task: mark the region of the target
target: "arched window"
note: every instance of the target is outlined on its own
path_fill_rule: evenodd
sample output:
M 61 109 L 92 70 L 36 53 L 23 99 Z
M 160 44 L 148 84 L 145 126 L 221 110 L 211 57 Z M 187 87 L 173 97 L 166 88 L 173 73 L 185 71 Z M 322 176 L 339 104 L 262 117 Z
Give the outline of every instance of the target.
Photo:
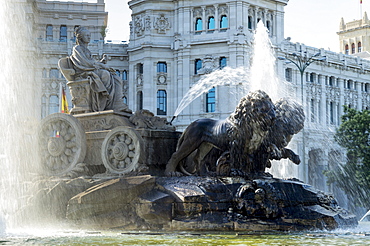
M 127 97 L 125 95 L 123 98 L 123 103 L 127 105 Z
M 139 110 L 143 109 L 143 95 L 142 91 L 138 91 L 137 94 L 137 110 Z
M 67 42 L 67 27 L 66 25 L 62 25 L 60 28 L 60 42 Z
M 351 49 L 352 54 L 356 53 L 355 52 L 355 44 L 353 43 L 352 42 Z
M 345 46 L 345 54 L 348 55 L 349 53 L 349 46 L 347 43 Z
M 202 60 L 200 59 L 196 59 L 195 62 L 195 74 L 198 74 L 198 72 L 202 67 Z
M 362 52 L 362 47 L 361 42 L 358 42 L 358 53 Z
M 122 78 L 124 81 L 128 80 L 127 72 L 125 69 L 122 74 Z
M 53 26 L 51 25 L 47 25 L 46 28 L 46 41 L 53 41 Z
M 55 113 L 59 112 L 59 99 L 57 95 L 51 95 L 49 98 L 49 114 Z
M 120 75 L 121 75 L 119 70 L 116 70 L 116 75 L 120 77 Z
M 157 73 L 167 73 L 167 63 L 165 62 L 158 62 L 157 65 Z
M 167 113 L 167 94 L 165 90 L 158 90 L 157 93 L 157 115 L 166 115 Z
M 207 28 L 208 30 L 212 30 L 215 29 L 215 18 L 212 16 L 208 18 Z
M 206 95 L 206 112 L 215 112 L 215 88 L 213 87 L 214 88 L 210 89 Z
M 227 66 L 227 61 L 226 57 L 220 57 L 219 64 L 219 68 L 222 69 Z
M 201 18 L 197 18 L 195 24 L 195 31 L 197 32 L 202 31 L 203 27 L 203 23 Z
M 365 91 L 365 92 L 369 92 L 370 85 L 369 84 L 365 84 L 365 89 L 364 87 Z
M 222 15 L 220 19 L 220 27 L 221 29 L 228 28 L 228 17 L 226 15 Z
M 248 29 L 253 29 L 253 17 L 252 16 L 248 16 Z

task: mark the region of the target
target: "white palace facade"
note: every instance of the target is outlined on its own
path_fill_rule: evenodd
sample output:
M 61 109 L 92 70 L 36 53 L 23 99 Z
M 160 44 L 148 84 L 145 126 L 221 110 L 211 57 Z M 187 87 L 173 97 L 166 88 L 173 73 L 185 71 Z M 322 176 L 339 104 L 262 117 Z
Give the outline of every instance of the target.
M 302 86 L 300 73 L 294 64 L 278 60 L 276 64 L 277 74 L 288 82 L 290 95 L 301 101 L 303 91 L 306 118 L 304 134 L 300 133 L 294 137 L 290 147 L 300 154 L 303 161 L 298 168 L 288 161 L 282 164 L 276 164 L 279 170 L 286 169 L 292 175 L 322 190 L 334 192 L 339 199 L 342 195 L 333 187 L 328 187 L 323 172 L 345 162 L 345 153 L 333 140 L 333 135 L 343 113 L 343 104 L 359 110 L 370 109 L 370 61 L 346 52 L 338 53 L 290 42 L 289 38 L 284 38 L 284 7 L 288 4 L 288 0 L 139 0 L 128 1 L 132 14 L 129 42 L 114 43 L 104 40 L 104 31 L 107 24 L 108 14 L 105 10 L 104 0 L 97 0 L 97 3 L 29 0 L 34 3 L 34 11 L 37 16 L 35 23 L 40 56 L 39 71 L 42 85 L 41 118 L 58 110 L 60 85 L 65 85 L 65 81 L 57 67 L 58 59 L 70 55 L 75 39 L 72 31 L 77 24 L 85 26 L 92 32 L 92 41 L 89 48 L 97 59 L 106 53 L 109 58 L 108 64 L 116 69 L 124 81 L 124 100 L 133 111 L 144 108 L 170 120 L 185 93 L 205 75 L 228 66 L 232 68 L 249 67 L 251 60 L 253 35 L 258 21 L 262 21 L 266 26 L 277 57 L 285 57 L 293 53 L 310 56 L 319 53 L 325 60 L 314 62 L 306 69 Z M 194 120 L 200 118 L 226 118 L 234 109 L 241 95 L 230 92 L 240 91 L 237 86 L 219 86 L 202 95 L 181 112 L 173 123 L 181 130 Z

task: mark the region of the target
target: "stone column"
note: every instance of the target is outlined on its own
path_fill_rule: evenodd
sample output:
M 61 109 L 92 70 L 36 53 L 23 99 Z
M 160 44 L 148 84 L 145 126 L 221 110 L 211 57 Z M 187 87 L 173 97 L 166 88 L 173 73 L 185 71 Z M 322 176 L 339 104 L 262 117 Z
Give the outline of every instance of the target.
M 60 35 L 59 36 L 60 30 L 60 26 L 54 26 L 53 24 L 53 41 L 59 41 Z
M 190 24 L 191 22 L 190 29 L 190 33 L 194 33 L 195 31 L 195 26 L 194 13 L 194 9 L 192 6 L 190 9 Z M 180 23 L 179 24 L 180 26 Z
M 257 17 L 258 19 L 257 15 L 258 17 L 258 12 L 259 8 L 255 6 L 254 9 L 255 10 L 254 15 L 254 29 L 258 28 L 257 27 Z
M 244 5 L 243 10 L 244 8 L 243 15 L 243 26 L 244 26 L 246 31 L 248 31 L 248 22 L 249 8 L 250 4 L 246 3 L 244 3 Z
M 343 109 L 342 105 L 344 105 L 344 79 L 338 78 L 337 81 L 339 83 L 337 83 L 340 90 L 339 101 L 339 110 L 338 114 L 335 119 L 338 120 L 338 118 L 340 118 L 343 114 Z M 337 124 L 340 124 L 340 122 L 337 122 Z
M 207 30 L 207 26 L 208 20 L 206 20 L 206 16 L 205 9 L 206 7 L 205 6 L 201 6 L 202 10 L 202 15 L 203 25 L 202 29 L 204 30 L 202 30 L 203 32 Z
M 218 4 L 214 4 L 216 5 L 213 5 L 215 9 L 215 15 L 214 13 L 215 23 L 215 30 L 219 30 L 220 26 L 220 18 L 218 8 Z
M 355 88 L 357 95 L 357 108 L 358 110 L 362 110 L 362 83 L 358 81 L 353 82 L 355 83 Z
M 276 37 L 276 31 L 278 27 L 277 26 L 277 16 L 276 11 L 273 11 L 272 15 L 271 26 L 271 36 Z
M 242 25 L 243 25 L 243 21 L 242 17 L 243 9 L 242 2 L 240 1 L 238 1 L 236 5 L 236 13 L 237 17 L 236 21 L 237 25 L 236 23 L 236 28 L 237 28 Z
M 268 9 L 264 9 L 263 12 L 263 17 L 262 15 L 263 22 L 266 28 L 267 24 L 267 21 Z
M 325 81 L 323 81 L 323 75 L 319 75 L 321 90 L 320 108 L 319 122 L 321 126 L 327 124 L 326 119 L 326 88 Z

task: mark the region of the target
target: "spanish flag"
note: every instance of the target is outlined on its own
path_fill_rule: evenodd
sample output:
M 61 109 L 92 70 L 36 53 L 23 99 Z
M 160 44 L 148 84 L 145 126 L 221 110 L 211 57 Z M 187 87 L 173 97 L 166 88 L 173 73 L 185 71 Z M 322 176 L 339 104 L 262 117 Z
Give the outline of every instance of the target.
M 68 103 L 66 96 L 66 94 L 64 88 L 65 87 L 62 87 L 62 91 L 61 106 L 61 112 L 64 113 L 69 114 Z

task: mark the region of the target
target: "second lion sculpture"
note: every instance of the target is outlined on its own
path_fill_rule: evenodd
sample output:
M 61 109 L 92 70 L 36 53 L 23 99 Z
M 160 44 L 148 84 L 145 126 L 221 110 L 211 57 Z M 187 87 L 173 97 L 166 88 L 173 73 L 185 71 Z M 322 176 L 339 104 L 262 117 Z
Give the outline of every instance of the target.
M 196 121 L 190 124 L 183 133 L 178 141 L 177 150 L 171 157 L 166 167 L 165 175 L 170 176 L 179 176 L 183 175 L 178 170 L 179 163 L 195 151 L 196 153 L 194 160 L 196 164 L 195 170 L 202 168 L 200 164 L 204 157 L 210 152 L 212 148 L 216 148 L 222 151 L 230 150 L 231 160 L 235 169 L 245 172 L 251 172 L 248 158 L 253 152 L 258 149 L 268 133 L 275 119 L 275 107 L 270 98 L 265 92 L 259 90 L 251 93 L 241 99 L 235 110 L 229 117 L 224 120 L 202 119 Z

